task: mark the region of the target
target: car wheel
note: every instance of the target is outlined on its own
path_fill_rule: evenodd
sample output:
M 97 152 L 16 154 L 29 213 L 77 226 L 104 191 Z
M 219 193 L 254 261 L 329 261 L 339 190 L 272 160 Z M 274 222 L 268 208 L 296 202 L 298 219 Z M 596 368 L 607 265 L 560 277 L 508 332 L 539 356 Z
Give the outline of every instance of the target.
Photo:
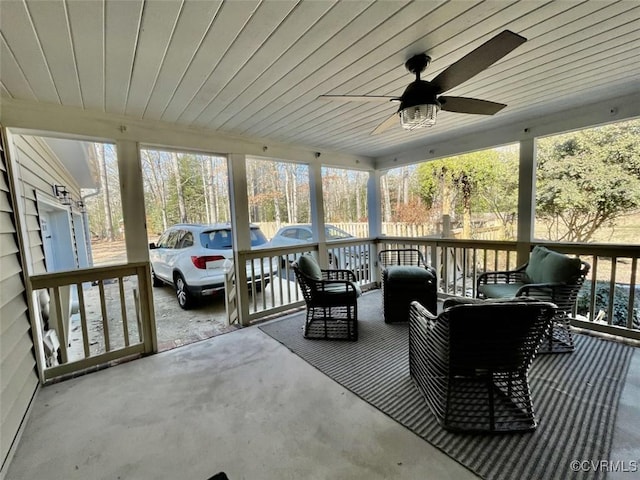
M 263 286 L 265 289 L 268 285 L 270 281 L 269 279 L 263 279 L 259 281 L 256 281 L 255 286 L 255 290 L 256 292 L 260 292 L 263 290 Z
M 164 284 L 164 282 L 157 277 L 152 268 L 151 272 L 152 276 L 152 283 L 153 287 L 162 287 Z
M 175 280 L 176 295 L 178 303 L 181 308 L 186 310 L 191 308 L 193 305 L 193 298 L 190 294 L 188 290 L 186 282 L 181 274 L 177 274 Z

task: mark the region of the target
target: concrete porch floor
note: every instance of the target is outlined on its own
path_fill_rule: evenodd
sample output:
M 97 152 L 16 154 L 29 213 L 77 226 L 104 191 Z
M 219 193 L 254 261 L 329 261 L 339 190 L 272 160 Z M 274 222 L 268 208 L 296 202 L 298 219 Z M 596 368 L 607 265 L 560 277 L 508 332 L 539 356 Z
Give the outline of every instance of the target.
M 40 389 L 5 480 L 42 479 L 169 479 L 204 480 L 223 470 L 231 480 L 312 479 L 472 479 L 477 477 L 460 464 L 339 385 L 254 326 Z M 619 408 L 611 459 L 576 459 L 581 460 L 619 460 L 627 463 L 640 460 L 640 349 L 636 349 Z M 608 473 L 608 479 L 631 479 L 638 473 Z M 370 301 L 366 293 L 360 301 Z

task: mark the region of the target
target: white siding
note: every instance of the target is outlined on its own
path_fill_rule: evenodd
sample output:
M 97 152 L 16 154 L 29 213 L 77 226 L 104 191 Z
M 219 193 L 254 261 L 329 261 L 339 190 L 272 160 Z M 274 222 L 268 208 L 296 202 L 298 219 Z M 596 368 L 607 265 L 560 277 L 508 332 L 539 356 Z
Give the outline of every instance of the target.
M 40 198 L 47 198 L 55 203 L 59 203 L 53 193 L 53 185 L 64 185 L 75 200 L 80 198 L 80 191 L 72 177 L 41 137 L 15 135 L 14 140 L 15 150 L 20 168 L 18 174 L 22 187 L 22 193 L 25 203 L 25 223 L 27 231 L 27 247 L 30 249 L 33 275 L 47 272 L 46 268 L 38 215 L 37 191 Z
M 21 264 L 13 207 L 8 185 L 8 177 L 4 152 L 0 151 L 0 308 L 0 457 L 3 469 L 11 448 L 38 384 L 38 380 L 26 300 L 23 270 Z

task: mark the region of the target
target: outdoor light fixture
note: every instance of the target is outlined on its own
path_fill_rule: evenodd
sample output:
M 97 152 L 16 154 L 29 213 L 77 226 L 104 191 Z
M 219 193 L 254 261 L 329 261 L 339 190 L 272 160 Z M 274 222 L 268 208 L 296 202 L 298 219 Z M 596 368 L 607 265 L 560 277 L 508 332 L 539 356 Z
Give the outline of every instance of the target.
M 435 87 L 428 82 L 420 80 L 419 73 L 423 67 L 422 64 L 416 66 L 410 65 L 407 61 L 407 67 L 416 74 L 417 80 L 408 85 L 401 98 L 401 102 L 398 111 L 401 125 L 404 129 L 411 130 L 420 128 L 435 126 L 437 114 L 441 107 L 440 102 L 436 99 L 437 91 Z
M 54 185 L 54 193 L 56 197 L 60 200 L 61 204 L 66 205 L 71 205 L 72 201 L 72 200 L 69 193 L 64 185 Z
M 399 112 L 401 125 L 404 129 L 411 130 L 419 128 L 435 126 L 437 113 L 440 109 L 440 105 L 436 102 L 435 104 L 424 104 L 412 106 L 403 109 Z
M 79 200 L 75 202 L 77 207 L 81 213 L 87 212 L 86 211 L 86 210 L 84 202 L 81 200 Z

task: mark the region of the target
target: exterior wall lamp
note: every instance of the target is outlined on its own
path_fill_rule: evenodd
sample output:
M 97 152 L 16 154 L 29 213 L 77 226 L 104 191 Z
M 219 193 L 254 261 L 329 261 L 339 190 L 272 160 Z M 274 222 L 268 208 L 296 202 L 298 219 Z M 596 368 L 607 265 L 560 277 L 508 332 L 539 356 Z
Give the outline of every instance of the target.
M 72 201 L 71 197 L 69 193 L 64 185 L 54 185 L 54 194 L 58 199 L 61 203 L 63 205 L 71 205 Z

